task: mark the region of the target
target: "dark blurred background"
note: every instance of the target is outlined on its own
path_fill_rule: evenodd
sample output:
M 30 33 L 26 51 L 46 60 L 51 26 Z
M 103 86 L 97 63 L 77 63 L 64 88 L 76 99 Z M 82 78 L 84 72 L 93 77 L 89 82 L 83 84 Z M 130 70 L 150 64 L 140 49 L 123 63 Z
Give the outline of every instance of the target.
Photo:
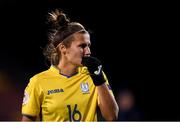
M 180 90 L 178 85 L 179 79 L 179 51 L 178 36 L 179 24 L 178 20 L 179 12 L 178 3 L 160 2 L 137 2 L 103 1 L 90 0 L 86 1 L 81 0 L 77 1 L 63 0 L 48 0 L 44 1 L 22 0 L 1 0 L 0 3 L 0 55 L 0 87 L 1 101 L 0 120 L 19 120 L 20 116 L 23 93 L 30 77 L 48 68 L 45 64 L 44 58 L 42 54 L 42 49 L 45 45 L 47 41 L 46 34 L 46 27 L 45 22 L 47 11 L 48 11 L 55 7 L 62 8 L 68 15 L 72 21 L 77 21 L 83 24 L 91 33 L 92 48 L 91 46 L 92 55 L 98 57 L 102 62 L 107 76 L 116 97 L 121 89 L 128 88 L 133 91 L 136 99 L 136 105 L 141 109 L 144 114 L 144 120 L 178 120 L 180 115 L 179 94 Z

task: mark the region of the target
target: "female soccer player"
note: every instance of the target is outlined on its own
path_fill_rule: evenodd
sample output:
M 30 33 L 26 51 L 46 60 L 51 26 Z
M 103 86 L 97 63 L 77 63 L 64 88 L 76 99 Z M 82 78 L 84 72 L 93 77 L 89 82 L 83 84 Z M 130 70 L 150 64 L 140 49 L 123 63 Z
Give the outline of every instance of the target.
M 90 39 L 90 35 L 80 23 L 76 22 L 71 22 L 66 16 L 66 14 L 58 9 L 54 11 L 48 13 L 49 17 L 49 22 L 51 25 L 51 29 L 49 33 L 49 42 L 45 50 L 44 49 L 44 54 L 51 63 L 51 66 L 47 70 L 37 74 L 32 77 L 29 82 L 26 88 L 25 87 L 22 109 L 22 121 L 37 120 L 38 116 L 42 121 L 97 121 L 97 109 L 100 108 L 101 113 L 105 120 L 116 120 L 118 113 L 118 106 L 113 95 L 112 91 L 109 86 L 108 81 L 105 74 L 102 70 L 102 65 L 100 61 L 95 57 L 91 57 L 90 46 L 91 44 Z

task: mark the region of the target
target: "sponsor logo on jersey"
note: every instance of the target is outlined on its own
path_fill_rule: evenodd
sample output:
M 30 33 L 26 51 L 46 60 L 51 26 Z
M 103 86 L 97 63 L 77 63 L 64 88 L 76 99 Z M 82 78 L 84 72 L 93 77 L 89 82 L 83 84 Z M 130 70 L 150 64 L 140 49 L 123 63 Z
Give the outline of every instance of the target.
M 56 93 L 64 92 L 64 90 L 62 89 L 55 89 L 53 90 L 48 90 L 48 95 Z
M 80 87 L 83 93 L 89 93 L 89 87 L 88 83 L 81 83 Z

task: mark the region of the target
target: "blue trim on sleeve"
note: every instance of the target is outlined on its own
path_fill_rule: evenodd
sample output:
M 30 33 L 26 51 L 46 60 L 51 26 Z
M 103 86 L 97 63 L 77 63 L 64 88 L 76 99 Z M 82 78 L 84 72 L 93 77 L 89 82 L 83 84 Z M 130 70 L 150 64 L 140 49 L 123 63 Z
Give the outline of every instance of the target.
M 108 90 L 112 90 L 111 86 L 108 84 L 107 83 L 107 87 L 110 89 Z

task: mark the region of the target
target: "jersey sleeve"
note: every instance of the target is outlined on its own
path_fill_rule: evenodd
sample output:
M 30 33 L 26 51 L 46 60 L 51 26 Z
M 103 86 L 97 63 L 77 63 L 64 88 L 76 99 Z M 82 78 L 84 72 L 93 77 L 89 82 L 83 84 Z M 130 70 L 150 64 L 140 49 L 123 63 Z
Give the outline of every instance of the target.
M 110 94 L 114 97 L 114 95 L 110 85 L 108 81 L 108 79 L 105 73 L 103 71 L 103 76 L 106 81 L 105 83 L 109 90 Z M 98 99 L 98 105 L 99 103 L 99 97 Z
M 38 82 L 36 77 L 32 77 L 34 78 L 31 78 L 27 86 L 24 91 L 24 94 L 22 108 L 22 113 L 23 115 L 34 116 L 38 116 L 40 112 L 42 100 L 43 98 L 43 91 Z
M 108 88 L 109 89 L 111 94 L 114 96 L 110 85 L 108 81 L 108 79 L 105 73 L 103 71 L 103 76 L 106 81 L 105 83 Z

